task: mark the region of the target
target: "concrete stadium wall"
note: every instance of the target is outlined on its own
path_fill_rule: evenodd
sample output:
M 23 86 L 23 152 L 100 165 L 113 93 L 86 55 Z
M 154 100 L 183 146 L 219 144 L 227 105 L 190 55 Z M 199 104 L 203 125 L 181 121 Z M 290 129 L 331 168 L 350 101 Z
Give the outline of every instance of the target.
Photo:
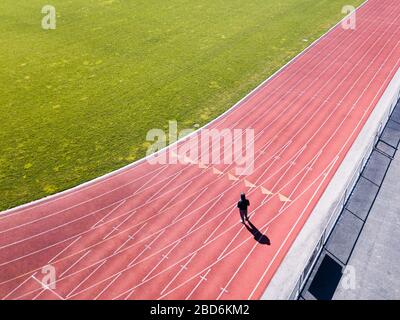
M 376 106 L 327 188 L 280 266 L 271 281 L 262 297 L 265 301 L 275 299 L 281 300 L 297 298 L 324 244 L 344 206 L 382 131 L 400 96 L 400 69 L 399 69 Z

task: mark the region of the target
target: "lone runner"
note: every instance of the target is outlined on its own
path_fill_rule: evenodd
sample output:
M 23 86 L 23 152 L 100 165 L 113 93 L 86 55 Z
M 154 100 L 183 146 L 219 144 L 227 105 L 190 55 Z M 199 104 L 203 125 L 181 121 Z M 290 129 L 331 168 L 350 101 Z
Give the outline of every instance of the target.
M 246 222 L 243 220 L 249 221 L 248 216 L 248 208 L 250 205 L 250 203 L 248 199 L 247 200 L 244 193 L 241 193 L 240 197 L 241 197 L 240 201 L 238 202 L 237 206 L 239 209 L 243 225 Z

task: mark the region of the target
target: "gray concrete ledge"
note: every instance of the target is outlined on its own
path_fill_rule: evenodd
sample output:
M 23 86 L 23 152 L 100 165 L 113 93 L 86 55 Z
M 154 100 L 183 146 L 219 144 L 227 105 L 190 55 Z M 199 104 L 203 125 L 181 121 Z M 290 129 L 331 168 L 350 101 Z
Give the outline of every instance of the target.
M 400 299 L 400 247 L 396 244 L 400 234 L 400 203 L 398 200 L 400 189 L 400 153 L 397 152 L 395 158 L 391 163 L 377 197 L 368 215 L 368 218 L 356 243 L 350 258 L 346 265 L 351 267 L 354 271 L 354 287 L 349 288 L 342 284 L 338 285 L 332 298 L 335 300 L 339 299 L 344 300 L 353 299 L 362 300 L 366 299 L 381 300 Z
M 344 205 L 374 147 L 400 96 L 400 71 L 399 69 L 371 114 L 367 121 L 320 200 L 275 274 L 261 299 L 293 299 L 297 298 L 322 249 L 325 242 L 341 212 Z M 378 179 L 382 176 L 378 174 L 373 179 Z
M 395 200 L 400 191 L 400 155 L 397 151 L 400 140 L 400 127 L 393 127 L 392 122 L 400 108 L 399 100 L 353 190 L 340 216 L 328 238 L 305 284 L 300 297 L 305 300 L 358 299 L 394 299 L 398 297 L 399 289 L 392 290 L 392 283 L 400 282 L 400 276 L 398 264 L 400 249 L 392 242 L 399 237 L 399 223 L 400 203 Z M 348 286 L 349 282 L 349 271 L 352 272 L 352 286 Z M 322 264 L 329 255 L 328 263 Z M 389 146 L 388 142 L 393 143 L 394 147 Z

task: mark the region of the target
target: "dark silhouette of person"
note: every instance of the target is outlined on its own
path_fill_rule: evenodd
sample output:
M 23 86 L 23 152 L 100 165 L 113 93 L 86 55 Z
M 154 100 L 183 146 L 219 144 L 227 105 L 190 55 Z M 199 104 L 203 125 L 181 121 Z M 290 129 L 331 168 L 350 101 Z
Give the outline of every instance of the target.
M 242 221 L 243 225 L 245 223 L 244 220 L 249 221 L 248 216 L 248 208 L 250 205 L 250 203 L 248 199 L 247 200 L 244 193 L 241 193 L 240 197 L 241 197 L 240 201 L 238 202 L 237 207 L 239 208 L 240 214 Z

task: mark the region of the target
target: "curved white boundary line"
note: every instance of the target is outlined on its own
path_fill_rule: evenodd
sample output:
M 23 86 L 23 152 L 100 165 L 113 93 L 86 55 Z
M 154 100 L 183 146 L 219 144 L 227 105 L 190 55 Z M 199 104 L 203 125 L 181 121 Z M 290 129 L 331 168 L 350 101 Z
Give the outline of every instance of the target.
M 91 186 L 99 182 L 104 181 L 108 178 L 123 172 L 147 160 L 148 158 L 153 157 L 182 142 L 206 128 L 222 118 L 226 115 L 231 112 L 243 103 L 247 99 L 262 87 L 269 81 L 291 64 L 306 53 L 344 21 L 354 13 L 351 13 L 344 17 L 336 24 L 327 30 L 327 31 L 314 41 L 306 48 L 285 64 L 266 79 L 229 109 L 227 110 L 207 124 L 188 135 L 182 138 L 151 155 L 147 156 L 121 168 L 71 188 L 31 202 L 8 209 L 0 213 L 0 216 L 16 212 L 17 210 L 20 213 L 31 208 L 36 205 L 47 204 L 49 200 L 56 200 L 61 196 L 67 196 L 72 193 L 86 187 Z M 360 9 L 367 4 L 369 0 L 365 0 L 356 10 Z

